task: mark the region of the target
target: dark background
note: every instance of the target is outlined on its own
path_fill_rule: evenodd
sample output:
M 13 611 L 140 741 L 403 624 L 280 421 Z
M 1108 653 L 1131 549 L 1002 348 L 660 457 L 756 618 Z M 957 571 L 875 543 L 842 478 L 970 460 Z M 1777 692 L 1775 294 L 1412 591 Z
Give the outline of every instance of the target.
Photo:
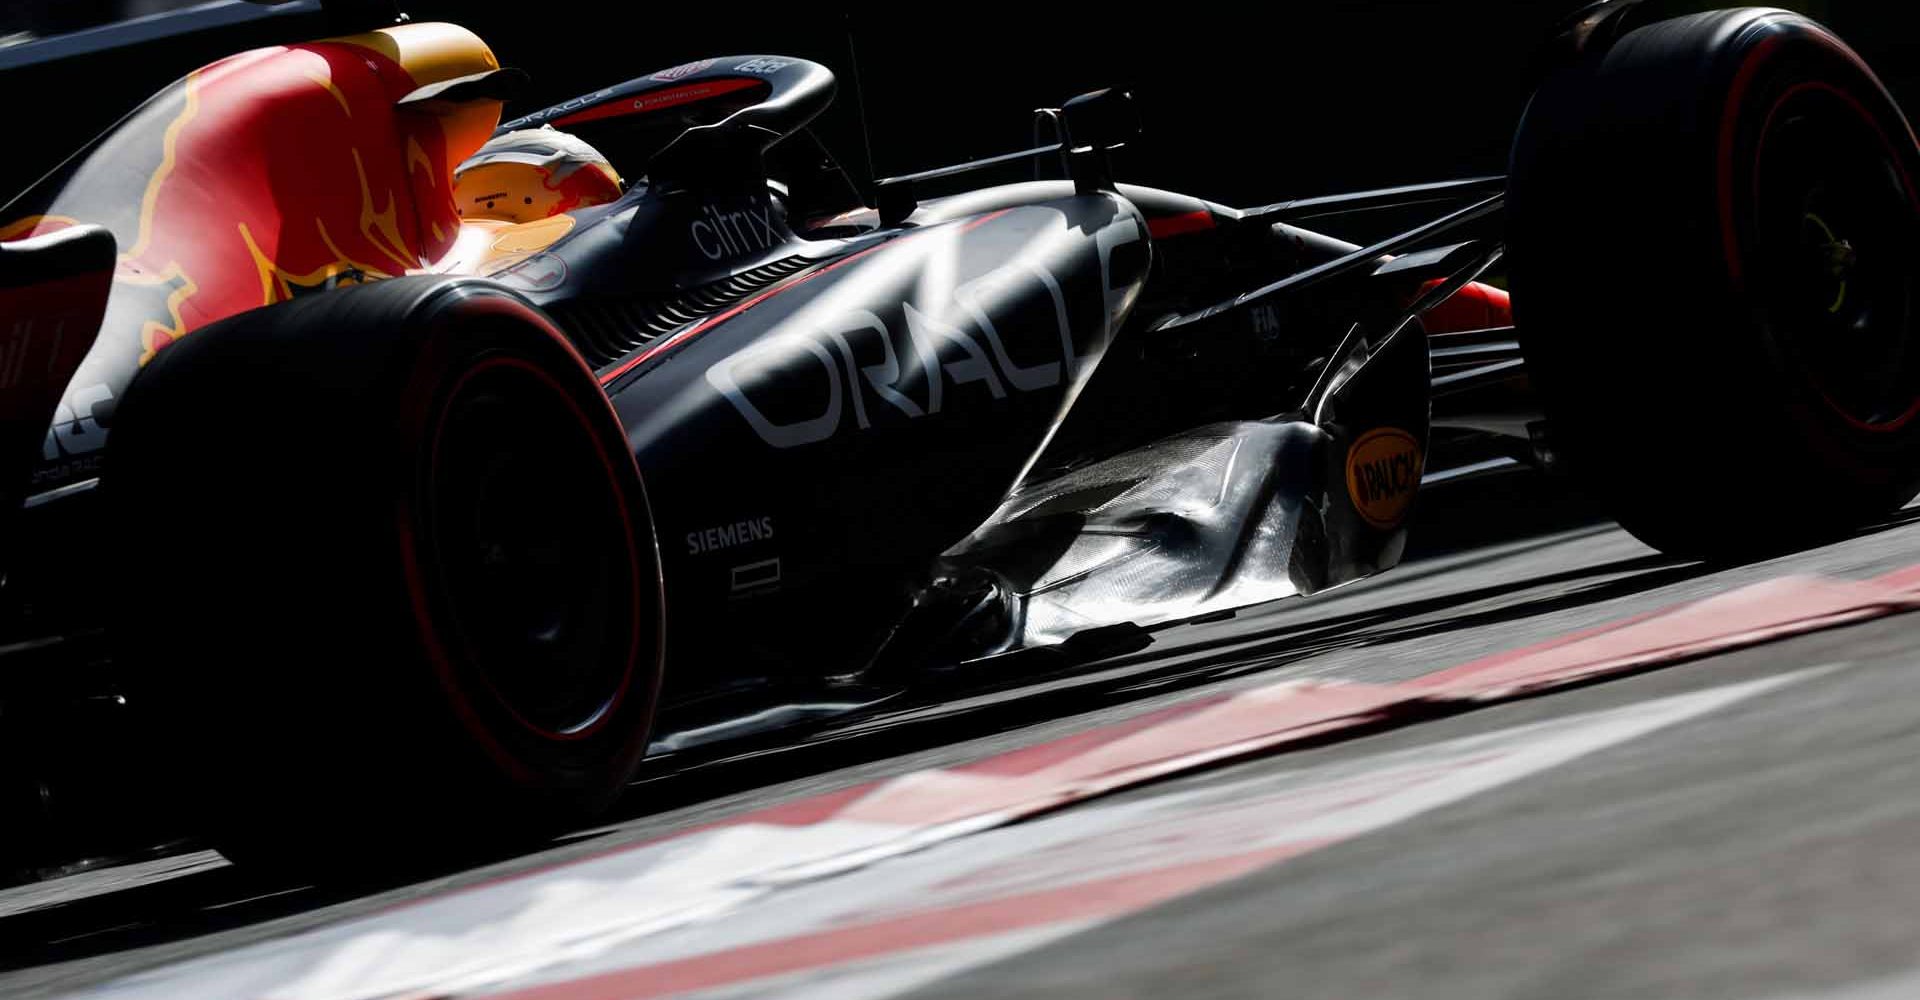
M 416 20 L 455 19 L 486 37 L 504 62 L 531 71 L 534 91 L 509 116 L 697 57 L 740 53 L 786 53 L 825 62 L 841 76 L 841 96 L 818 127 L 848 169 L 862 178 L 870 171 L 858 113 L 865 106 L 873 169 L 883 176 L 1023 147 L 1031 141 L 1031 109 L 1104 85 L 1129 86 L 1140 101 L 1147 132 L 1121 162 L 1122 177 L 1243 205 L 1331 191 L 1504 170 L 1506 145 L 1530 88 L 1534 50 L 1549 28 L 1577 4 L 1571 0 L 1340 0 L 1251 6 L 1187 2 L 1134 5 L 955 4 L 753 7 L 733 5 L 413 0 L 403 4 Z M 155 89 L 195 66 L 241 48 L 325 33 L 316 17 L 296 17 L 0 72 L 0 94 L 14 113 L 0 190 L 16 193 Z M 1785 4 L 1827 20 L 1877 67 L 1909 107 L 1920 108 L 1920 5 L 1901 0 L 1808 0 Z

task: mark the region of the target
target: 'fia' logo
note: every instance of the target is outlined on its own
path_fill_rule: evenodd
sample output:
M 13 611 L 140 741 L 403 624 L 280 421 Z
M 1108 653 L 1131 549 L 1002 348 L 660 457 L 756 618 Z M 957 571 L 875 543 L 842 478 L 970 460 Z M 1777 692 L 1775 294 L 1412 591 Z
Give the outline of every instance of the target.
M 1254 335 L 1263 340 L 1274 340 L 1282 333 L 1282 325 L 1276 308 L 1270 304 L 1260 304 L 1252 307 L 1250 313 Z

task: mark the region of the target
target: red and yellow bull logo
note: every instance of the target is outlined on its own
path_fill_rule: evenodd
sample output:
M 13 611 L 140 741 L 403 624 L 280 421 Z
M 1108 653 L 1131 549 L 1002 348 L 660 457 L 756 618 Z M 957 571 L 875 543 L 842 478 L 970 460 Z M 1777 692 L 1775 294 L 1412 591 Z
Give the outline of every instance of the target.
M 478 148 L 498 120 L 498 102 L 397 104 L 419 86 L 499 68 L 489 49 L 473 34 L 448 24 L 403 25 L 362 36 L 242 53 L 196 71 L 131 118 L 70 176 L 45 213 L 0 228 L 0 239 L 17 238 L 87 220 L 109 225 L 122 245 L 112 302 L 99 349 L 136 349 L 140 365 L 178 338 L 214 320 L 321 288 L 391 277 L 426 267 L 451 247 L 460 227 L 450 182 L 452 164 Z M 129 186 L 128 162 L 154 164 L 137 188 Z

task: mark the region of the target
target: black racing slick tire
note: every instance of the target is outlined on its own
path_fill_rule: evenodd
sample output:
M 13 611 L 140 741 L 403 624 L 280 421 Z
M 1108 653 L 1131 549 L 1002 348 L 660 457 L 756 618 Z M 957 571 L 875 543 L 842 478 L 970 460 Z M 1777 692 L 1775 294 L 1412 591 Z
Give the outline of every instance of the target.
M 161 351 L 134 382 L 117 414 L 102 490 L 127 541 L 117 642 L 137 681 L 133 693 L 163 728 L 189 821 L 233 859 L 311 871 L 387 858 L 405 864 L 552 829 L 605 808 L 619 793 L 643 758 L 661 676 L 663 605 L 658 556 L 643 485 L 618 420 L 589 370 L 549 319 L 509 291 L 479 280 L 418 277 L 350 288 L 251 312 L 207 327 Z
M 1546 413 L 1549 447 L 1627 529 L 1658 549 L 1688 558 L 1733 558 L 1814 542 L 1882 517 L 1920 492 L 1920 188 L 1920 149 L 1900 109 L 1864 62 L 1826 29 L 1800 15 L 1746 7 L 1647 23 L 1552 73 L 1527 108 L 1512 154 L 1510 192 L 1513 303 L 1523 352 Z

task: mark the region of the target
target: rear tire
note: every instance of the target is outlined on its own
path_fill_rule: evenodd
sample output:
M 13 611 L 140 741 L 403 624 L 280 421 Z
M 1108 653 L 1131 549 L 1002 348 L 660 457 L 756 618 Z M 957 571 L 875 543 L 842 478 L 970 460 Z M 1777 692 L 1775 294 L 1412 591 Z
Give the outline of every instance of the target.
M 617 796 L 643 756 L 660 676 L 662 606 L 658 561 L 642 483 L 618 421 L 587 368 L 545 317 L 511 293 L 483 282 L 422 277 L 352 288 L 245 314 L 201 330 L 164 350 L 134 382 L 117 415 L 103 488 L 128 539 L 120 644 L 177 753 L 183 800 L 232 858 L 309 872 L 385 859 L 404 863 L 546 830 L 601 810 Z
M 1628 530 L 1662 551 L 1689 557 L 1727 558 L 1793 546 L 1836 535 L 1896 509 L 1920 491 L 1920 354 L 1915 322 L 1920 296 L 1920 148 L 1896 104 L 1860 58 L 1820 25 L 1783 11 L 1747 7 L 1646 24 L 1554 74 L 1533 98 L 1516 137 L 1510 179 L 1513 302 L 1523 350 L 1544 404 L 1553 448 Z

